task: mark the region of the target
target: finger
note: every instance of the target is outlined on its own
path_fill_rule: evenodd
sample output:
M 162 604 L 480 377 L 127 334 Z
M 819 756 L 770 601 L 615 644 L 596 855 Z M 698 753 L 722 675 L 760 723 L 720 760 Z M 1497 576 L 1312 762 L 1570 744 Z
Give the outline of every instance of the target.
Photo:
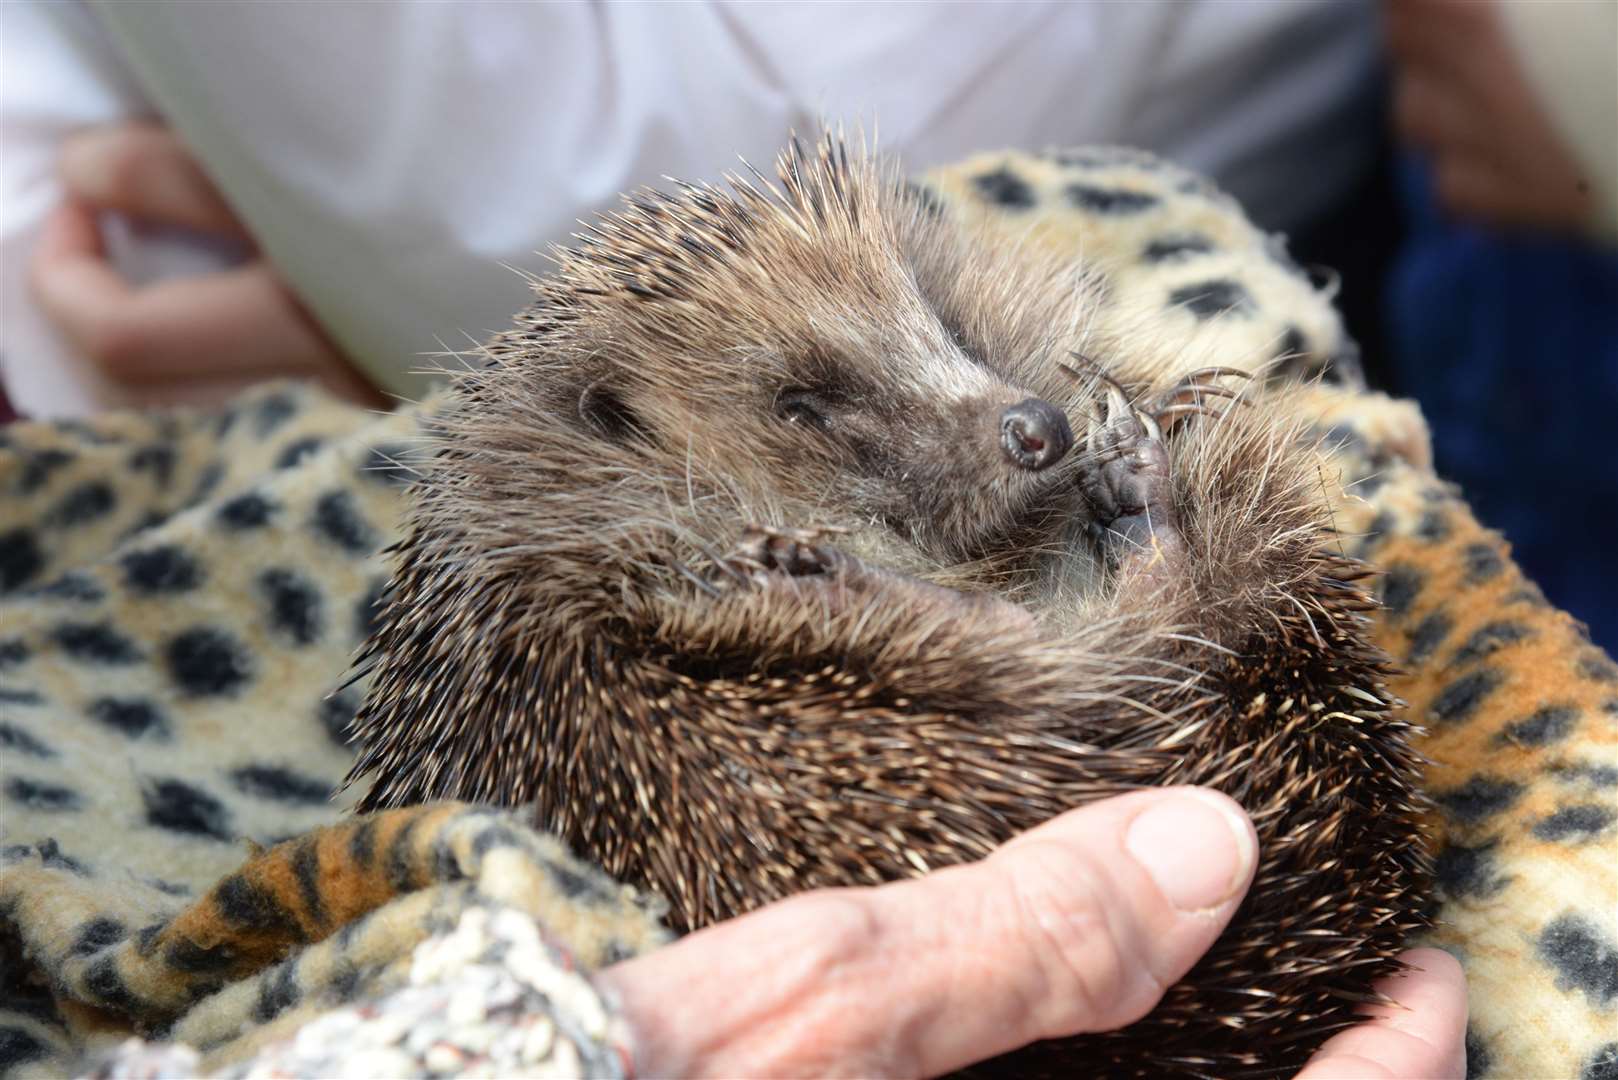
M 106 249 L 94 209 L 81 201 L 66 198 L 47 218 L 31 258 L 36 262 L 56 262 L 67 259 L 84 257 L 105 260 Z
M 114 379 L 138 383 L 201 375 L 220 376 L 238 373 L 293 371 L 329 366 L 337 354 L 262 261 L 218 273 L 169 280 L 135 291 L 103 257 L 90 209 L 78 204 L 65 204 L 49 218 L 30 267 L 31 285 L 43 311 L 76 348 Z
M 1299 1076 L 1299 1080 L 1333 1080 L 1419 1077 L 1460 1080 L 1466 1072 L 1464 1038 L 1467 1016 L 1465 979 L 1458 961 L 1442 950 L 1427 948 L 1404 953 L 1406 971 L 1379 981 L 1377 989 L 1398 1004 L 1367 1009 L 1368 1020 L 1329 1039 Z
M 63 203 L 47 220 L 30 262 L 30 286 L 43 311 L 79 352 L 112 377 L 134 387 L 146 387 L 155 395 L 152 404 L 213 401 L 243 386 L 243 379 L 283 374 L 313 376 L 338 397 L 366 407 L 387 409 L 391 404 L 365 376 L 352 367 L 262 261 L 236 270 L 167 282 L 135 291 L 107 261 L 94 211 L 80 202 Z
M 125 304 L 99 315 L 81 304 L 91 297 L 74 292 L 70 277 L 65 292 L 52 303 L 53 318 L 101 323 L 97 360 L 108 375 L 131 382 L 149 382 L 203 374 L 309 372 L 326 366 L 336 358 L 330 345 L 262 261 L 226 271 L 164 281 L 129 294 Z
M 137 219 L 246 238 L 246 229 L 180 139 L 166 127 L 148 123 L 129 123 L 83 130 L 64 141 L 58 170 L 69 196 L 99 209 L 117 210 Z
M 29 262 L 29 281 L 32 292 L 47 316 L 79 351 L 93 359 L 104 350 L 110 313 L 128 306 L 133 291 L 108 262 L 94 210 L 85 203 L 70 200 L 59 205 L 47 218 Z
M 1433 166 L 1434 190 L 1440 203 L 1450 212 L 1460 217 L 1500 225 L 1526 225 L 1541 224 L 1546 216 L 1531 184 L 1514 183 L 1512 177 L 1493 162 L 1477 155 L 1456 150 L 1439 155 Z
M 1214 941 L 1251 881 L 1258 846 L 1252 827 L 1235 802 L 1209 791 L 1182 788 L 1135 793 L 1070 812 L 1008 844 L 986 860 L 875 889 L 847 889 L 808 894 L 705 931 L 602 973 L 637 1033 L 637 1067 L 648 1075 L 936 1075 L 1044 1038 L 1117 1028 L 1142 1017 Z
M 1473 0 L 1388 0 L 1383 5 L 1385 38 L 1390 52 L 1401 63 L 1426 65 L 1449 76 L 1463 77 L 1467 75 L 1469 53 L 1486 41 L 1493 28 L 1491 5 Z
M 1412 67 L 1400 72 L 1395 82 L 1393 98 L 1394 127 L 1399 135 L 1422 148 L 1457 147 L 1471 150 L 1488 143 L 1487 133 L 1477 131 L 1480 123 L 1476 111 L 1457 98 L 1454 84 L 1435 77 L 1429 71 Z

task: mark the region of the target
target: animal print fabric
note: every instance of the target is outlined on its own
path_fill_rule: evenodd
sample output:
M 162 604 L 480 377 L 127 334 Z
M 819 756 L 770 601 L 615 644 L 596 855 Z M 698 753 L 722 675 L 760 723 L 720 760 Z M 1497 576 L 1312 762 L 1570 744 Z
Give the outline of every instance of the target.
M 508 817 L 447 805 L 353 821 L 330 798 L 349 762 L 343 732 L 358 691 L 335 691 L 366 628 L 385 575 L 379 550 L 395 530 L 414 415 L 372 417 L 296 386 L 267 386 L 218 415 L 106 416 L 87 424 L 10 426 L 0 458 L 0 562 L 7 590 L 0 616 L 0 744 L 5 761 L 0 909 L 6 1011 L 0 1014 L 0 1064 L 20 1075 L 55 1075 L 135 1031 L 193 1045 L 206 1071 L 223 1069 L 328 1008 L 376 998 L 404 984 L 414 947 L 474 906 L 521 910 L 542 924 L 558 970 L 634 955 L 667 937 L 641 900 Z M 534 1069 L 571 1063 L 596 1076 L 611 1032 L 597 1024 L 601 1044 L 553 1042 Z
M 1338 519 L 1351 552 L 1383 570 L 1375 638 L 1406 672 L 1391 685 L 1428 728 L 1420 749 L 1431 760 L 1425 786 L 1435 802 L 1436 865 L 1443 905 L 1432 942 L 1460 957 L 1467 968 L 1471 1014 L 1467 1037 L 1469 1076 L 1575 1076 L 1588 1080 L 1618 1077 L 1618 832 L 1618 668 L 1571 616 L 1555 609 L 1512 562 L 1504 539 L 1481 526 L 1457 491 L 1389 449 L 1386 435 L 1348 403 L 1327 427 L 1349 481 Z
M 514 910 L 539 926 L 550 971 L 546 1004 L 578 1036 L 532 1065 L 603 1076 L 625 1067 L 623 1037 L 581 973 L 662 942 L 652 901 L 610 882 L 511 818 L 483 809 L 441 804 L 356 820 L 329 796 L 352 758 L 343 734 L 361 688 L 341 685 L 387 574 L 383 548 L 395 538 L 421 405 L 382 417 L 343 407 L 306 388 L 273 384 L 214 414 L 107 415 L 76 424 L 19 423 L 0 430 L 0 824 L 0 1073 L 61 1076 L 141 1034 L 105 1071 L 273 1073 L 312 1024 L 350 1023 L 341 1045 L 386 1023 L 385 1004 L 452 978 L 412 958 L 465 932 L 468 918 L 495 923 Z M 1504 547 L 1431 472 L 1425 430 L 1413 406 L 1356 391 L 1356 358 L 1323 287 L 1204 180 L 1132 150 L 1088 149 L 1043 155 L 985 155 L 918 179 L 915 197 L 994 243 L 1067 252 L 1087 259 L 1105 275 L 1107 301 L 1077 337 L 1123 335 L 1173 370 L 1216 364 L 1316 376 L 1321 431 L 1340 447 L 1332 489 L 1344 546 L 1384 571 L 1375 635 L 1407 671 L 1394 686 L 1426 727 L 1442 905 L 1436 939 L 1466 963 L 1471 986 L 1470 1071 L 1474 1076 L 1618 1076 L 1618 850 L 1618 669 L 1519 575 Z M 445 1075 L 479 1066 L 400 1045 L 388 1071 Z

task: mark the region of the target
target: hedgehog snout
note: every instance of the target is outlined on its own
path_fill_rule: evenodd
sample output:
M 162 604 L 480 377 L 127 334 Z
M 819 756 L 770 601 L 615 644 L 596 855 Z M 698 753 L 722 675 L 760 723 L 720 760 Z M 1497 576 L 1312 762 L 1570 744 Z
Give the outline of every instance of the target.
M 1042 400 L 1030 398 L 1007 408 L 1002 415 L 1000 425 L 1001 445 L 1009 460 L 1018 467 L 1034 471 L 1043 470 L 1060 461 L 1072 447 L 1073 435 L 1065 414 L 1055 406 Z

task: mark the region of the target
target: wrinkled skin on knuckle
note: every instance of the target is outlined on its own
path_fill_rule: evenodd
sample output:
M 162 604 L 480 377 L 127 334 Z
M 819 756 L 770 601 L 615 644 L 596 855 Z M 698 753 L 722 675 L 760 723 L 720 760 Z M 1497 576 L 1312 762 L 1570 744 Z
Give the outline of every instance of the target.
M 859 900 L 849 890 L 823 890 L 788 902 L 784 907 L 792 908 L 791 917 L 795 924 L 814 927 L 813 940 L 804 951 L 806 967 L 812 970 L 813 983 L 821 983 L 854 960 L 867 956 L 880 944 L 880 928 L 869 906 Z
M 1143 956 L 1144 946 L 1126 898 L 1119 896 L 1108 875 L 1085 854 L 1056 844 L 1031 844 L 1018 848 L 1005 861 L 1006 902 L 1015 922 L 1016 962 L 1039 974 L 1036 995 L 1027 1005 L 1043 1039 L 1118 1028 L 1141 1018 L 1155 1004 L 1162 991 Z
M 783 902 L 773 913 L 785 927 L 795 928 L 790 959 L 773 970 L 775 1023 L 753 1023 L 753 1030 L 770 1032 L 764 1043 L 752 1046 L 750 1067 L 765 1073 L 804 1075 L 848 1074 L 853 1063 L 859 1067 L 854 1075 L 895 1076 L 905 1068 L 894 1032 L 884 1027 L 872 1030 L 867 1022 L 872 1009 L 869 968 L 881 964 L 882 931 L 870 907 L 843 890 L 827 890 Z

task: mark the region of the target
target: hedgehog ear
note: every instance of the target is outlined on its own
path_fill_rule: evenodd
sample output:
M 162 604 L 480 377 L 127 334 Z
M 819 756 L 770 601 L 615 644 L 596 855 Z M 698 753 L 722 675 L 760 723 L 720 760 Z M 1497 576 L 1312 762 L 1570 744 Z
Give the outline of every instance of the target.
M 578 397 L 578 416 L 583 425 L 593 433 L 612 441 L 621 443 L 649 438 L 646 426 L 638 415 L 617 392 L 600 380 L 586 386 Z

